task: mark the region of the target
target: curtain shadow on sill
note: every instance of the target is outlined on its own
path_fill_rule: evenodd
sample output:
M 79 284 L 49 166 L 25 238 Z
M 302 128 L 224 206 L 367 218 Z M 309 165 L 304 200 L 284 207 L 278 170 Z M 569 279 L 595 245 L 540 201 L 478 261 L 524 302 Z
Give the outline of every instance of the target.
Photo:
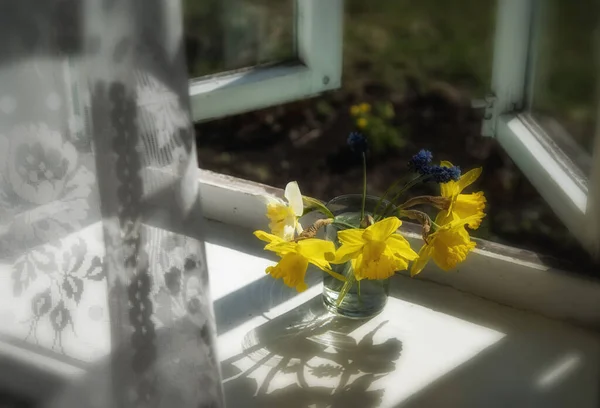
M 253 317 L 263 315 L 279 305 L 288 301 L 298 295 L 295 290 L 286 286 L 279 280 L 275 280 L 270 275 L 265 275 L 259 279 L 246 285 L 241 288 L 218 299 L 214 300 L 213 305 L 217 328 L 217 335 L 221 335 L 234 328 L 242 324 Z M 307 273 L 305 280 L 309 289 L 319 284 L 322 279 L 321 275 L 316 273 Z M 317 296 L 320 302 L 321 296 Z M 244 304 L 244 308 L 239 306 Z

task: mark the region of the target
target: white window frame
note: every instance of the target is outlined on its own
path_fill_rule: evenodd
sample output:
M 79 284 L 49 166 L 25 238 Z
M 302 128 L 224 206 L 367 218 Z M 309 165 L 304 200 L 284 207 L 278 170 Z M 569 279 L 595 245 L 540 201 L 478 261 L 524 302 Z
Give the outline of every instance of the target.
M 190 80 L 190 92 L 193 120 L 198 122 L 246 112 L 313 96 L 328 90 L 332 90 L 341 87 L 342 57 L 343 41 L 342 37 L 343 15 L 343 0 L 295 0 L 295 30 L 297 62 L 276 66 L 243 70 L 236 72 L 198 78 Z
M 571 232 L 594 257 L 600 257 L 600 164 L 600 137 L 596 136 L 595 158 L 591 175 L 584 175 L 577 167 L 551 140 L 545 133 L 543 127 L 525 113 L 529 82 L 535 47 L 534 43 L 536 12 L 542 3 L 536 0 L 498 0 L 492 79 L 492 92 L 482 130 L 482 135 L 496 138 L 501 145 Z

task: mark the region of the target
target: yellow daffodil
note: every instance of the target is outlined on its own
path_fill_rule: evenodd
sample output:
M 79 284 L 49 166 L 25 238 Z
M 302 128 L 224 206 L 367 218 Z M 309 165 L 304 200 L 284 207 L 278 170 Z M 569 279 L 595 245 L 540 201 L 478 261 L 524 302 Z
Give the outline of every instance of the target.
M 356 122 L 358 128 L 362 129 L 366 127 L 368 123 L 367 120 L 367 119 L 360 117 Z
M 396 232 L 402 222 L 396 217 L 389 217 L 374 224 L 364 229 L 350 229 L 337 232 L 341 245 L 336 252 L 336 257 L 334 263 L 343 263 L 351 260 L 356 280 L 367 279 L 385 279 L 391 277 L 396 271 L 408 269 L 408 262 L 417 258 L 417 253 L 412 250 L 407 240 Z
M 254 235 L 258 238 L 268 243 L 264 248 L 275 253 L 282 258 L 277 265 L 268 267 L 265 272 L 277 279 L 281 278 L 287 286 L 295 288 L 299 292 L 306 290 L 307 286 L 304 280 L 308 265 L 310 263 L 340 279 L 345 279 L 331 270 L 329 262 L 335 258 L 335 247 L 332 242 L 316 239 L 306 239 L 295 242 L 288 242 L 277 236 L 263 231 L 255 231 Z
M 352 105 L 350 109 L 350 112 L 352 116 L 356 116 L 360 114 L 361 110 L 359 106 L 357 105 Z
M 287 241 L 294 239 L 294 232 L 302 232 L 302 228 L 298 221 L 298 217 L 302 216 L 303 210 L 303 199 L 298 185 L 295 181 L 287 184 L 285 190 L 284 196 L 288 202 L 272 197 L 268 197 L 267 208 L 267 216 L 270 220 L 269 227 L 272 233 L 276 236 L 282 238 Z
M 476 244 L 471 239 L 464 226 L 477 220 L 478 215 L 473 215 L 469 217 L 460 219 L 456 214 L 448 214 L 442 211 L 436 218 L 436 224 L 440 225 L 440 228 L 428 236 L 428 241 L 424 244 L 419 252 L 419 257 L 413 264 L 411 268 L 411 276 L 414 276 L 421 272 L 426 264 L 431 258 L 443 270 L 448 271 L 454 268 L 461 262 L 465 260 L 469 252 L 475 248 Z
M 367 103 L 361 103 L 359 106 L 359 108 L 360 112 L 365 113 L 366 113 L 370 112 L 371 108 L 371 106 Z
M 463 219 L 477 215 L 467 224 L 470 229 L 477 229 L 480 225 L 481 221 L 485 215 L 483 211 L 485 207 L 486 200 L 482 191 L 469 194 L 461 194 L 463 190 L 477 180 L 483 170 L 480 167 L 469 171 L 462 175 L 458 181 L 451 181 L 440 185 L 442 196 L 451 199 L 450 207 L 447 214 L 455 214 L 458 218 Z M 445 167 L 452 167 L 452 163 L 442 160 L 441 165 Z

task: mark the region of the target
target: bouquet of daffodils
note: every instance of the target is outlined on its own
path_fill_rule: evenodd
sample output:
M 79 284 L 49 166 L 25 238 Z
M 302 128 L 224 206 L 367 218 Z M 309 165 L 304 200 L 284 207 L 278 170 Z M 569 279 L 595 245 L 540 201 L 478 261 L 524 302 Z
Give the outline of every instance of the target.
M 446 161 L 432 165 L 432 154 L 424 149 L 414 155 L 408 164 L 408 173 L 391 185 L 380 199 L 371 214 L 365 213 L 365 200 L 367 196 L 366 175 L 367 140 L 360 133 L 352 132 L 347 140 L 351 149 L 362 157 L 364 178 L 362 196 L 362 206 L 356 226 L 335 217 L 330 209 L 319 200 L 302 195 L 296 182 L 289 182 L 285 189 L 285 201 L 277 198 L 267 198 L 266 211 L 270 232 L 255 231 L 254 236 L 267 243 L 264 250 L 272 251 L 281 258 L 277 265 L 266 268 L 266 273 L 301 292 L 308 288 L 304 279 L 309 263 L 347 284 L 365 279 L 374 280 L 387 279 L 399 271 L 410 269 L 410 275 L 414 276 L 421 272 L 430 259 L 446 272 L 456 267 L 476 247 L 466 228 L 477 229 L 483 217 L 486 200 L 482 192 L 464 194 L 463 190 L 473 183 L 481 174 L 481 167 L 462 174 L 459 168 Z M 423 244 L 418 253 L 413 250 L 408 242 L 398 231 L 402 223 L 401 219 L 415 220 L 422 225 Z M 425 182 L 439 183 L 439 195 L 406 197 L 412 187 Z M 331 224 L 338 228 L 337 237 L 340 245 L 336 248 L 333 242 L 316 238 L 319 229 Z M 298 218 L 312 211 L 319 211 L 325 216 L 303 229 Z M 331 264 L 342 264 L 350 261 L 353 272 L 349 277 L 332 271 Z M 428 209 L 437 211 L 433 217 Z

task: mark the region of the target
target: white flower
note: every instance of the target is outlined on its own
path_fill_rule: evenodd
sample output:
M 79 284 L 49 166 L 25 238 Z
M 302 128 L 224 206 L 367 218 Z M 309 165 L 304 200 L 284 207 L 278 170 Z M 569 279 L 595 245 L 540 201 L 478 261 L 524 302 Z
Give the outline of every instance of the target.
M 302 196 L 297 182 L 293 181 L 286 185 L 284 196 L 288 203 L 278 198 L 268 197 L 267 208 L 267 216 L 270 221 L 269 226 L 271 233 L 288 241 L 294 239 L 294 234 L 297 230 L 298 233 L 302 232 L 302 227 L 298 221 L 298 217 L 302 216 L 304 208 Z

